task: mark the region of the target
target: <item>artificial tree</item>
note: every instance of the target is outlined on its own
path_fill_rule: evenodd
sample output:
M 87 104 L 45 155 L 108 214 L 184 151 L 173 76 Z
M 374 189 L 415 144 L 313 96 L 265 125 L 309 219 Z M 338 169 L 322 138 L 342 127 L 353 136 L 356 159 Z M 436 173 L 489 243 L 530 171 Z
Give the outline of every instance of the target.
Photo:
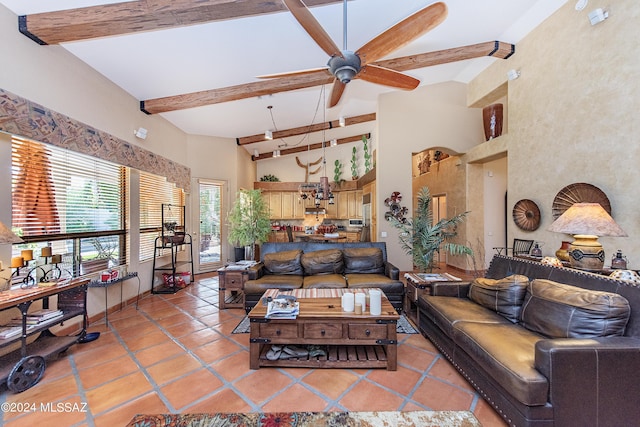
M 229 228 L 229 234 L 228 241 L 238 247 L 250 247 L 250 258 L 254 260 L 255 248 L 255 244 L 260 244 L 268 240 L 269 233 L 271 232 L 270 211 L 262 195 L 261 190 L 247 190 L 243 189 L 238 191 L 235 202 L 227 217 Z
M 418 191 L 416 211 L 413 218 L 406 218 L 403 222 L 394 217 L 388 217 L 391 224 L 400 231 L 399 238 L 402 248 L 406 254 L 411 255 L 415 266 L 422 272 L 432 271 L 435 266 L 435 255 L 442 250 L 452 255 L 474 255 L 469 247 L 450 241 L 457 236 L 456 226 L 463 222 L 468 212 L 462 213 L 448 219 L 442 219 L 434 224 L 431 205 L 432 199 L 428 187 L 423 187 Z

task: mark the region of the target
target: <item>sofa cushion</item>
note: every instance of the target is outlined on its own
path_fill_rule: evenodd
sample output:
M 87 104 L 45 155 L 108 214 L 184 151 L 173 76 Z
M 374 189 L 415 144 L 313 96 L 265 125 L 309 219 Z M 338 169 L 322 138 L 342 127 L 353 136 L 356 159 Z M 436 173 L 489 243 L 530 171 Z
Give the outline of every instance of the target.
M 487 373 L 516 399 L 523 404 L 531 406 L 538 405 L 545 405 L 548 399 L 549 387 L 548 379 L 535 368 L 535 346 L 543 337 L 517 325 L 512 324 L 506 321 L 502 324 L 494 323 L 470 322 L 461 320 L 455 323 L 452 337 L 456 344 L 478 364 L 479 369 Z
M 381 274 L 369 274 L 364 273 L 360 274 L 346 274 L 347 287 L 355 289 L 360 288 L 380 288 L 386 295 L 393 294 L 398 294 L 402 295 L 404 292 L 404 287 L 403 283 L 397 280 L 390 279 L 390 278 Z
M 244 289 L 245 294 L 261 294 L 268 289 L 277 289 L 288 290 L 301 288 L 303 283 L 303 276 L 289 274 L 281 275 L 270 275 L 263 275 L 260 279 L 254 280 L 249 280 L 245 282 Z
M 380 274 L 384 274 L 385 270 L 385 266 L 383 254 L 381 248 L 345 248 L 343 251 L 345 269 L 345 273 L 357 273 Z
M 512 275 L 499 280 L 484 278 L 477 278 L 471 284 L 469 291 L 469 299 L 481 305 L 498 313 L 514 323 L 519 321 L 525 294 L 529 281 L 528 277 L 521 275 Z
M 623 336 L 630 314 L 629 302 L 619 294 L 585 289 L 544 279 L 535 279 L 528 286 L 521 315 L 521 321 L 526 328 L 552 338 L 585 338 Z
M 290 275 L 302 275 L 303 273 L 301 264 L 302 250 L 291 250 L 289 251 L 275 252 L 269 253 L 264 255 L 263 261 L 265 269 L 269 274 Z
M 339 249 L 328 249 L 304 253 L 301 258 L 301 263 L 303 267 L 305 275 L 328 274 L 342 274 L 344 271 L 344 267 L 342 251 Z
M 461 298 L 442 296 L 437 296 L 423 295 L 418 299 L 418 304 L 421 309 L 421 315 L 425 315 L 446 334 L 451 337 L 453 332 L 452 328 L 455 323 L 462 320 L 474 322 L 485 323 L 511 324 L 508 320 L 494 312 L 466 298 Z
M 344 276 L 340 274 L 319 274 L 317 275 L 309 276 L 305 276 L 303 280 L 303 288 L 346 288 L 347 285 Z

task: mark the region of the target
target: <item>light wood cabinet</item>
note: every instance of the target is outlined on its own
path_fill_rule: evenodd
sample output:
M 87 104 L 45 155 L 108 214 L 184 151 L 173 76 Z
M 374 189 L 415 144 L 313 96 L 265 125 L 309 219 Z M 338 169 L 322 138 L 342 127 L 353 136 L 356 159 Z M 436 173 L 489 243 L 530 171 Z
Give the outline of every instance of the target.
M 370 237 L 371 241 L 377 241 L 377 213 L 376 206 L 377 202 L 376 197 L 376 185 L 375 181 L 374 181 L 363 186 L 363 194 L 370 194 L 371 206 L 370 231 Z
M 295 218 L 294 205 L 297 201 L 294 197 L 294 193 L 290 192 L 281 192 L 281 217 L 279 218 L 286 219 L 291 219 Z
M 270 219 L 282 219 L 282 192 L 268 192 L 263 194 L 268 195 L 270 212 Z

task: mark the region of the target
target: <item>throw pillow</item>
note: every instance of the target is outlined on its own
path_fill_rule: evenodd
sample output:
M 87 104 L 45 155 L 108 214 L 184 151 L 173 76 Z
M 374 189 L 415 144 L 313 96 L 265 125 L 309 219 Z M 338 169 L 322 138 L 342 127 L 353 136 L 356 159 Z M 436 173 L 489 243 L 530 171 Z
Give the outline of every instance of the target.
M 514 323 L 519 321 L 526 290 L 529 283 L 528 277 L 523 275 L 513 275 L 497 280 L 496 279 L 480 278 L 476 279 L 471 283 L 469 291 L 469 299 L 486 308 L 491 309 Z
M 522 325 L 528 329 L 552 338 L 586 338 L 623 336 L 630 314 L 630 307 L 628 301 L 619 294 L 586 289 L 543 279 L 535 279 L 529 285 L 523 306 L 521 317 Z
M 270 274 L 287 275 L 287 274 L 294 275 L 302 275 L 303 273 L 301 263 L 302 250 L 292 250 L 290 251 L 274 252 L 265 254 L 263 258 L 264 267 Z
M 305 252 L 302 256 L 301 261 L 305 275 L 326 274 L 343 274 L 344 270 L 344 265 L 342 251 L 338 249 L 328 249 L 326 250 L 322 250 L 310 252 Z
M 384 274 L 385 270 L 385 265 L 382 250 L 379 248 L 343 248 L 343 254 L 346 274 L 356 273 L 367 274 Z

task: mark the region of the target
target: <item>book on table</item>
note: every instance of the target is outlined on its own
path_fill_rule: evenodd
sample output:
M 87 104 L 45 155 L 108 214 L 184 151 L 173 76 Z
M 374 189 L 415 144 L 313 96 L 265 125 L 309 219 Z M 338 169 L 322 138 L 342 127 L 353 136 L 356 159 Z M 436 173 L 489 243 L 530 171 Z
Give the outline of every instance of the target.
M 62 310 L 48 309 L 42 309 L 27 314 L 25 318 L 26 325 L 36 325 L 54 320 L 63 317 L 64 314 Z M 22 325 L 22 317 L 12 318 L 9 325 L 17 326 Z
M 265 316 L 266 318 L 289 319 L 295 319 L 299 313 L 299 303 L 296 299 L 289 296 L 288 298 L 281 297 L 277 297 L 268 302 L 267 307 L 267 312 Z
M 22 332 L 22 328 L 21 326 L 17 326 L 3 325 L 4 326 L 0 326 L 0 339 L 5 339 L 12 338 L 12 337 L 20 335 Z

